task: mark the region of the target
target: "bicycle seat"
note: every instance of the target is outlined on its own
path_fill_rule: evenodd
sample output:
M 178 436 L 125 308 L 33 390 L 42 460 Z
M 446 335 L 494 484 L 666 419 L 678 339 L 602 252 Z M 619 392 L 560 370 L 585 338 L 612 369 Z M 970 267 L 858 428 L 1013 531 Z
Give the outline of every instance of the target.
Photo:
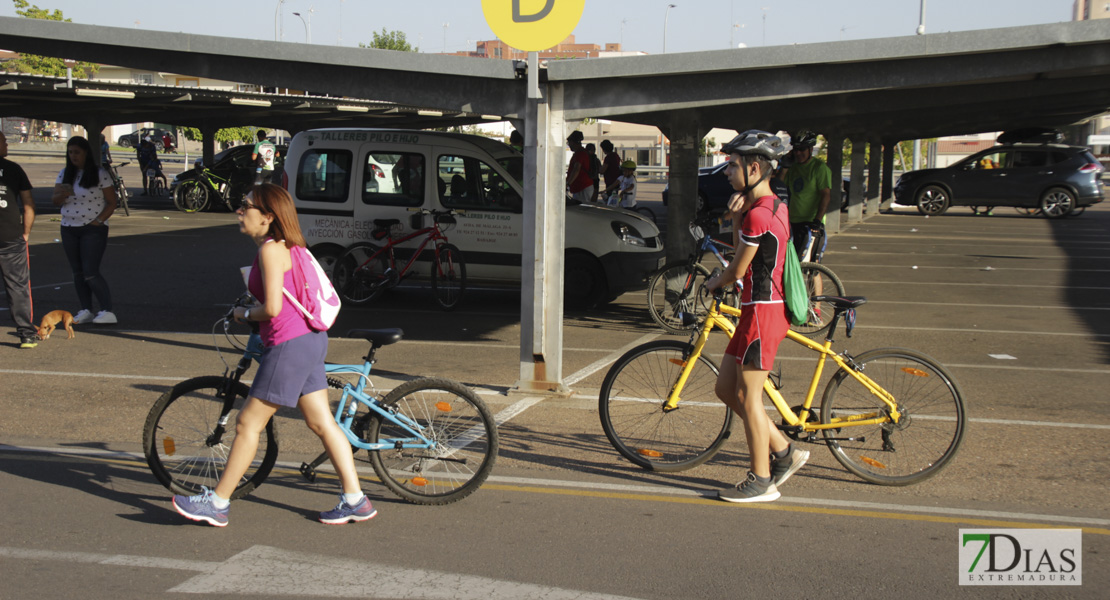
M 365 339 L 371 343 L 373 348 L 376 348 L 398 342 L 403 338 L 403 330 L 399 328 L 391 328 L 389 329 L 352 329 L 347 332 L 347 336 L 361 338 Z
M 823 295 L 811 298 L 815 302 L 827 302 L 833 305 L 836 310 L 844 310 L 853 309 L 868 302 L 866 297 L 856 296 L 843 297 Z

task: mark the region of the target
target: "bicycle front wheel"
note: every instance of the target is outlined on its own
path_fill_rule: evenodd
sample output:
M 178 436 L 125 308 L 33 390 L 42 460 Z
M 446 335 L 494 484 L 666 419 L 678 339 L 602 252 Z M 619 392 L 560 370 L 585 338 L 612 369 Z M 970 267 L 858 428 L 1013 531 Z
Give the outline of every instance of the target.
M 461 383 L 442 378 L 423 378 L 403 383 L 386 395 L 381 404 L 390 414 L 434 443 L 432 448 L 392 448 L 369 453 L 371 463 L 377 475 L 389 489 L 408 502 L 425 505 L 440 505 L 459 501 L 476 491 L 488 477 L 495 463 L 499 444 L 497 426 L 484 402 L 470 389 Z M 419 442 L 406 428 L 372 412 L 368 414 L 367 440 L 372 443 L 387 442 Z
M 117 197 L 117 202 L 119 206 L 123 211 L 125 216 L 130 216 L 128 192 L 122 179 L 120 179 L 116 187 Z
M 676 340 L 657 340 L 634 348 L 616 361 L 603 382 L 599 398 L 599 415 L 604 432 L 617 451 L 628 460 L 645 469 L 662 472 L 677 472 L 702 464 L 716 454 L 730 434 L 732 413 L 715 395 L 718 368 L 702 354 L 681 391 L 681 401 L 675 410 L 664 412 L 663 405 L 686 364 L 691 347 L 688 343 Z
M 666 331 L 673 334 L 686 334 L 696 327 L 696 323 L 685 327 L 679 314 L 684 313 L 693 314 L 700 322 L 708 311 L 710 298 L 702 298 L 703 285 L 709 276 L 708 270 L 699 263 L 691 265 L 687 262 L 669 264 L 652 276 L 648 289 L 648 308 L 653 321 Z
M 143 448 L 149 467 L 160 483 L 175 494 L 194 495 L 201 493 L 201 485 L 214 490 L 224 470 L 235 433 L 236 419 L 247 398 L 249 388 L 241 382 L 230 383 L 234 399 L 232 410 L 227 414 L 223 414 L 224 401 L 218 394 L 229 383 L 225 377 L 209 376 L 190 379 L 176 385 L 157 400 L 148 414 L 143 431 Z M 258 448 L 250 467 L 238 483 L 231 499 L 241 498 L 252 491 L 266 479 L 275 463 L 279 452 L 272 418 L 260 435 Z
M 431 277 L 432 291 L 437 301 L 446 310 L 451 310 L 458 304 L 465 290 L 466 282 L 466 267 L 464 258 L 458 248 L 451 244 L 444 243 L 436 247 L 435 260 L 432 268 Z
M 815 338 L 827 331 L 831 324 L 836 308 L 828 301 L 816 302 L 812 300 L 815 296 L 844 296 L 845 292 L 843 284 L 831 269 L 821 264 L 810 262 L 804 262 L 800 264 L 803 277 L 806 283 L 807 292 L 810 299 L 807 322 L 799 326 L 791 325 L 790 329 L 800 334 Z
M 952 459 L 962 442 L 966 420 L 961 392 L 949 373 L 933 359 L 915 351 L 897 348 L 870 350 L 853 359 L 865 375 L 893 396 L 900 414 L 899 422 L 852 426 L 822 431 L 828 447 L 839 462 L 852 473 L 871 483 L 899 486 L 917 483 L 934 475 Z M 870 415 L 889 415 L 888 406 L 844 370 L 839 370 L 826 386 L 821 409 L 821 423 Z
M 333 283 L 342 300 L 353 305 L 364 305 L 382 293 L 389 283 L 385 273 L 388 267 L 384 253 L 380 253 L 377 245 L 367 242 L 358 242 L 347 248 L 337 261 L 333 270 Z
M 208 203 L 208 192 L 200 181 L 193 180 L 185 182 L 177 188 L 174 198 L 175 205 L 181 212 L 192 213 L 203 211 Z

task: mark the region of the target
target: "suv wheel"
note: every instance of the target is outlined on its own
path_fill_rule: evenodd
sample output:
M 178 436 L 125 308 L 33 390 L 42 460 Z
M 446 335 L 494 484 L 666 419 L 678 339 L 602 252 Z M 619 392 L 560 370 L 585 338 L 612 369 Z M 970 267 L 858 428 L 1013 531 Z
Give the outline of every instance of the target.
M 1071 192 L 1063 188 L 1051 188 L 1042 195 L 1039 205 L 1042 213 L 1049 218 L 1060 218 L 1068 215 L 1072 210 L 1075 205 L 1075 199 Z
M 930 215 L 938 215 L 942 214 L 949 208 L 950 200 L 947 192 L 939 186 L 933 185 L 929 185 L 920 190 L 917 195 L 916 202 L 917 208 L 921 214 Z
M 118 145 L 123 148 L 131 148 L 132 144 L 129 138 L 123 137 L 118 140 Z

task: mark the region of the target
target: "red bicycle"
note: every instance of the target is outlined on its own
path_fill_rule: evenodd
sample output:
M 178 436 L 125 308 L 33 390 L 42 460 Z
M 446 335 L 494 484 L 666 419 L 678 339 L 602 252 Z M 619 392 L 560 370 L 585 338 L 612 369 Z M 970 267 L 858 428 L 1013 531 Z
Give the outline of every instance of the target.
M 451 310 L 458 304 L 465 290 L 466 278 L 465 262 L 459 249 L 448 242 L 445 232 L 456 224 L 455 215 L 464 212 L 453 210 L 409 209 L 422 215 L 432 215 L 432 225 L 399 237 L 402 224 L 398 219 L 378 219 L 373 221 L 374 227 L 370 237 L 384 245 L 371 242 L 358 242 L 347 248 L 336 262 L 332 276 L 334 285 L 342 300 L 354 305 L 365 305 L 386 290 L 395 286 L 415 272 L 413 266 L 421 259 L 432 262 L 431 285 L 434 297 L 445 310 Z M 406 248 L 398 250 L 396 246 L 422 236 L 423 240 L 414 251 Z M 399 269 L 396 257 L 399 252 L 406 261 Z M 433 243 L 429 256 L 424 252 L 429 243 Z

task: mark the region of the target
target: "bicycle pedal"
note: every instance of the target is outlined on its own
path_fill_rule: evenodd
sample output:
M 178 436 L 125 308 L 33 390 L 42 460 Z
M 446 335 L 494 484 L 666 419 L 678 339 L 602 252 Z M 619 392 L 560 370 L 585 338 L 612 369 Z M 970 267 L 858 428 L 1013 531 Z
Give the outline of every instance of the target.
M 308 481 L 314 483 L 316 479 L 316 474 L 315 470 L 313 466 L 306 463 L 302 463 L 299 470 L 303 477 Z

